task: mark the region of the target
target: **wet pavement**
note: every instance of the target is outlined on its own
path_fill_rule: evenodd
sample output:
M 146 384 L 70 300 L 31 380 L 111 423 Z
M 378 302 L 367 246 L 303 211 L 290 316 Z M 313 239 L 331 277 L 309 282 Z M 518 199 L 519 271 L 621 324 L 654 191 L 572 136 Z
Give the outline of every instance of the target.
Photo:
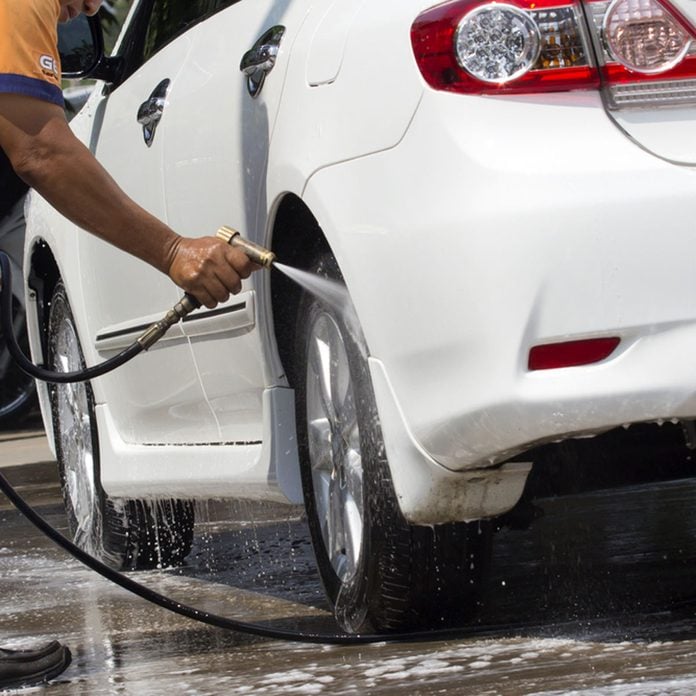
M 696 480 L 680 479 L 580 492 L 535 501 L 543 515 L 526 530 L 502 529 L 496 537 L 491 580 L 477 624 L 456 639 L 400 644 L 385 643 L 352 647 L 293 643 L 258 638 L 208 627 L 155 607 L 100 578 L 44 538 L 0 495 L 0 645 L 13 647 L 56 636 L 73 649 L 73 665 L 46 690 L 56 696 L 72 694 L 463 694 L 517 696 L 528 694 L 641 695 L 696 694 Z M 180 601 L 227 616 L 312 631 L 335 631 L 314 567 L 308 534 L 299 509 L 239 502 L 198 505 L 195 547 L 182 569 L 134 573 L 130 576 Z M 5 475 L 51 524 L 66 531 L 55 468 L 40 431 L 0 437 L 0 461 Z

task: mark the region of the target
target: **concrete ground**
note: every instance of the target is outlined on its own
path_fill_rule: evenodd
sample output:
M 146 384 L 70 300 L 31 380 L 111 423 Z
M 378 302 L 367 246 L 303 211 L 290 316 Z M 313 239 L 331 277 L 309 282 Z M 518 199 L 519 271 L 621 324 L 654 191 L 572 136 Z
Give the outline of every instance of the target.
M 73 664 L 45 690 L 55 696 L 114 694 L 448 694 L 519 696 L 527 694 L 567 694 L 632 696 L 689 695 L 696 693 L 696 483 L 692 478 L 573 493 L 536 501 L 544 515 L 527 530 L 503 530 L 497 535 L 492 572 L 479 621 L 456 639 L 350 647 L 268 640 L 212 628 L 155 607 L 100 578 L 46 539 L 0 495 L 0 646 L 20 646 L 52 638 L 61 639 L 73 649 Z M 311 548 L 303 520 L 294 513 L 282 516 L 246 503 L 230 503 L 230 508 L 199 506 L 196 541 L 184 569 L 131 573 L 134 578 L 180 601 L 231 617 L 306 630 L 331 631 L 335 627 L 314 568 Z M 55 465 L 40 427 L 0 435 L 1 471 L 52 525 L 66 529 Z

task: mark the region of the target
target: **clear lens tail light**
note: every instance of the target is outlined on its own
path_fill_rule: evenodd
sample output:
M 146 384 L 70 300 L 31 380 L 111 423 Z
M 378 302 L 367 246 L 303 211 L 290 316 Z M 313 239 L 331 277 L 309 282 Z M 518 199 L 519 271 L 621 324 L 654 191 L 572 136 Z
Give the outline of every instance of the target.
M 687 20 L 672 6 L 663 0 L 585 0 L 609 108 L 672 106 L 696 102 L 696 32 Z
M 599 88 L 601 81 L 607 95 L 609 108 L 696 103 L 696 32 L 689 22 L 665 0 L 583 0 L 584 6 L 573 0 L 514 0 L 510 2 L 491 2 L 484 0 L 452 0 L 425 11 L 414 22 L 411 32 L 412 44 L 417 63 L 426 81 L 435 89 L 472 94 L 501 94 Z
M 662 73 L 678 64 L 684 57 L 690 45 L 690 36 L 677 19 L 655 0 L 616 0 L 610 4 L 604 15 L 602 32 L 609 54 L 627 69 L 646 74 Z

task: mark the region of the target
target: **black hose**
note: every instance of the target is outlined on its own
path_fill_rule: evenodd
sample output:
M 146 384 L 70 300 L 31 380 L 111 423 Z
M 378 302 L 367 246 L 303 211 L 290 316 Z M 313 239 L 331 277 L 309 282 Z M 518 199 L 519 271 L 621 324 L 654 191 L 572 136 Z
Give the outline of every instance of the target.
M 12 325 L 12 280 L 10 262 L 9 258 L 5 252 L 0 251 L 0 324 L 7 349 L 21 370 L 30 376 L 43 381 L 53 383 L 70 383 L 87 381 L 105 374 L 121 366 L 143 350 L 143 346 L 137 341 L 117 355 L 95 366 L 74 372 L 55 372 L 33 364 L 23 353 L 17 342 Z
M 241 621 L 206 612 L 178 602 L 135 581 L 123 574 L 109 567 L 81 549 L 55 529 L 35 511 L 11 485 L 4 475 L 0 472 L 0 489 L 24 516 L 50 539 L 78 560 L 108 580 L 149 602 L 180 615 L 219 628 L 269 638 L 294 642 L 321 644 L 354 645 L 382 642 L 414 642 L 452 639 L 475 633 L 490 632 L 490 627 L 478 627 L 474 629 L 441 629 L 408 633 L 366 634 L 323 633 L 274 628 L 260 624 Z

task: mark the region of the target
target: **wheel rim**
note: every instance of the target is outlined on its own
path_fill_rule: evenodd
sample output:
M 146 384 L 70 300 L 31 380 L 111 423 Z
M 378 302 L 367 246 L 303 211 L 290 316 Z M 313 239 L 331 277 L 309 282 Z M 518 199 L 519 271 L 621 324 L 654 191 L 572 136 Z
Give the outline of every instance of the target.
M 348 356 L 341 332 L 333 317 L 326 313 L 319 313 L 309 330 L 307 373 L 307 418 L 308 440 L 316 514 L 328 558 L 335 573 L 342 582 L 350 581 L 357 569 L 362 549 L 364 528 L 363 471 L 356 403 Z
M 59 430 L 56 435 L 60 442 L 61 461 L 65 496 L 74 517 L 74 540 L 79 547 L 92 554 L 99 553 L 101 523 L 95 479 L 91 413 L 87 387 L 84 383 L 56 384 L 55 401 Z M 67 322 L 62 322 L 53 345 L 53 367 L 61 371 L 72 371 L 81 369 L 83 362 L 78 340 L 73 327 Z

